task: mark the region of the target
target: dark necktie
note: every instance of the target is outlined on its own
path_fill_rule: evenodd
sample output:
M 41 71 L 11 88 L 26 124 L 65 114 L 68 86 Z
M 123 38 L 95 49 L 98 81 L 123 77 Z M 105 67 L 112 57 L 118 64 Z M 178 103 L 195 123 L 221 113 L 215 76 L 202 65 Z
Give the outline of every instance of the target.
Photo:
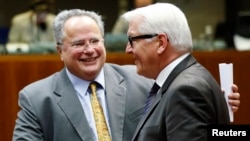
M 149 97 L 148 95 L 145 108 L 144 113 L 145 114 L 151 106 L 152 103 L 154 98 L 157 93 L 157 91 L 158 91 L 160 87 L 155 83 L 154 84 L 149 93 Z

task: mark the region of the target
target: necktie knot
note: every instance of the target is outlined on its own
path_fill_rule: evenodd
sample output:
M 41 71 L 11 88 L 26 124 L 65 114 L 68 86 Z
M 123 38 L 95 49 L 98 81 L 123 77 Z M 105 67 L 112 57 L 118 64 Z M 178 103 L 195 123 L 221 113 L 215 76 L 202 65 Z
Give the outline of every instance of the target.
M 93 95 L 96 95 L 96 89 L 97 85 L 96 87 L 96 82 L 91 82 L 90 84 L 90 88 Z
M 150 95 L 153 95 L 157 93 L 160 87 L 157 83 L 154 83 L 154 84 L 151 89 L 150 91 Z

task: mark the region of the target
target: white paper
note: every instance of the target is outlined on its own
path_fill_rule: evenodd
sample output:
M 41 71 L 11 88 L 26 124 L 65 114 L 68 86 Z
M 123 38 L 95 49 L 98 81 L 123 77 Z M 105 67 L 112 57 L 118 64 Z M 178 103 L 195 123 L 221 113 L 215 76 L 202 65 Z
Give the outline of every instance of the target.
M 228 107 L 230 119 L 230 122 L 233 122 L 234 118 L 233 112 L 230 105 L 229 106 L 228 99 L 228 95 L 232 93 L 233 76 L 233 64 L 231 63 L 225 64 L 227 63 L 220 63 L 219 66 L 220 81 L 221 89 L 224 90 L 224 96 L 226 100 Z

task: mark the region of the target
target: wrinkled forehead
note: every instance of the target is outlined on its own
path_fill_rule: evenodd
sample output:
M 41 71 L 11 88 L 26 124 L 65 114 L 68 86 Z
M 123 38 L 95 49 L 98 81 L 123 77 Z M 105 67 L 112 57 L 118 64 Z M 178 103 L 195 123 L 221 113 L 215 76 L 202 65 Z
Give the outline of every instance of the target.
M 65 22 L 64 27 L 65 32 L 67 35 L 65 36 L 74 36 L 78 35 L 85 36 L 91 36 L 96 35 L 94 36 L 102 37 L 101 34 L 101 32 L 96 22 L 91 18 L 87 16 L 75 16 L 70 18 Z
M 64 25 L 64 27 L 68 27 L 68 26 L 77 28 L 80 27 L 86 27 L 91 26 L 91 27 L 95 26 L 98 27 L 96 22 L 91 18 L 87 16 L 83 15 L 79 16 L 75 16 L 71 17 L 68 19 L 66 21 Z

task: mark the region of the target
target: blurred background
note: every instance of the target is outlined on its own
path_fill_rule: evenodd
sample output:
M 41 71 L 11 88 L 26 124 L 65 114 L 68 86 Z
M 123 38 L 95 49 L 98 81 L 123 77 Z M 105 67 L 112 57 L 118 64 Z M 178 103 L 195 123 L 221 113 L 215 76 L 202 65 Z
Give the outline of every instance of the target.
M 235 119 L 234 124 L 250 124 L 249 99 L 250 99 L 249 90 L 250 67 L 249 63 L 250 57 L 250 0 L 152 0 L 155 2 L 169 2 L 177 5 L 185 13 L 189 23 L 193 37 L 194 45 L 194 55 L 200 63 L 206 67 L 213 75 L 219 83 L 219 78 L 218 63 L 233 63 L 234 67 L 234 83 L 238 85 L 241 96 L 241 104 L 239 110 L 235 115 Z M 25 41 L 8 41 L 13 17 L 30 9 L 31 5 L 39 1 L 47 1 L 45 0 L 0 0 L 0 72 L 1 76 L 0 87 L 0 141 L 7 141 L 11 140 L 14 125 L 18 110 L 18 93 L 23 87 L 32 82 L 48 76 L 64 67 L 64 66 L 55 50 L 55 43 L 42 42 L 33 40 L 29 42 L 27 37 L 33 34 L 20 35 Z M 49 12 L 55 15 L 61 10 L 66 9 L 78 8 L 95 11 L 102 15 L 105 22 L 105 42 L 108 53 L 106 62 L 120 64 L 135 64 L 132 56 L 124 53 L 125 47 L 127 43 L 127 38 L 126 33 L 114 34 L 112 30 L 119 16 L 125 12 L 134 8 L 133 0 L 49 0 L 50 3 Z M 35 22 L 33 26 L 39 25 L 38 30 L 50 29 L 46 25 Z M 18 19 L 16 23 L 17 26 L 24 25 L 26 20 Z M 13 30 L 13 40 L 15 36 L 25 32 L 17 32 Z M 33 17 L 33 22 L 37 19 Z M 141 0 L 145 2 L 150 0 Z
M 250 1 L 248 0 L 180 0 L 157 0 L 153 2 L 169 2 L 174 4 L 181 8 L 186 15 L 190 25 L 193 36 L 194 42 L 194 48 L 198 50 L 209 50 L 212 48 L 205 48 L 204 40 L 207 38 L 212 38 L 214 42 L 212 50 L 217 49 L 231 49 L 236 47 L 235 42 L 233 38 L 236 32 L 237 24 L 239 20 L 239 16 L 243 13 L 248 13 L 244 15 L 249 16 L 247 20 L 248 28 L 250 34 L 250 19 L 249 21 Z M 121 14 L 126 11 L 134 8 L 133 4 L 133 0 L 66 0 L 62 1 L 56 0 L 48 0 L 51 2 L 50 9 L 53 14 L 57 14 L 61 10 L 65 9 L 78 8 L 95 11 L 102 15 L 105 22 L 106 38 L 107 38 L 106 42 L 108 51 L 123 51 L 127 41 L 126 36 L 114 36 L 110 33 L 116 21 Z M 11 24 L 11 20 L 13 16 L 24 11 L 28 10 L 30 6 L 31 0 L 23 0 L 19 1 L 11 0 L 0 0 L 0 43 L 3 48 L 8 41 L 8 35 Z M 247 47 L 246 50 L 250 48 Z

